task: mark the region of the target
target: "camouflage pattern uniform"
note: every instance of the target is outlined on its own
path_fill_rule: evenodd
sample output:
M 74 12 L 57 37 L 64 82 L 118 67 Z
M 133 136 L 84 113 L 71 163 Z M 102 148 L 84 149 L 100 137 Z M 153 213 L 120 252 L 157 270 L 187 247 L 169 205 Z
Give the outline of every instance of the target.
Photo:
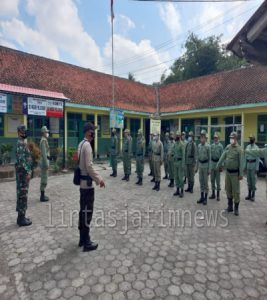
M 143 133 L 141 129 L 138 130 L 138 135 L 136 147 L 136 166 L 138 181 L 135 183 L 138 185 L 142 185 L 144 168 L 145 150 L 145 144 L 146 144 L 144 136 L 143 138 Z
M 45 189 L 47 185 L 48 177 L 49 161 L 50 157 L 50 153 L 49 146 L 47 138 L 44 134 L 48 133 L 49 132 L 46 126 L 41 127 L 41 131 L 43 135 L 41 139 L 40 144 L 41 155 L 40 162 L 41 176 L 40 189 L 41 195 L 40 200 L 41 202 L 45 202 L 49 200 L 49 198 L 45 196 Z
M 168 161 L 168 154 L 170 146 L 169 132 L 165 134 L 165 139 L 163 144 L 164 150 L 164 163 L 165 177 L 162 179 L 167 179 L 169 178 Z
M 172 150 L 175 144 L 174 137 L 174 132 L 170 132 L 170 145 L 168 153 L 168 164 L 169 176 L 170 182 L 168 186 L 170 187 L 174 187 L 174 164 Z
M 110 159 L 112 170 L 112 174 L 109 176 L 116 177 L 117 177 L 117 158 L 119 151 L 118 138 L 116 134 L 116 129 L 112 129 L 112 134 L 110 148 Z
M 131 172 L 131 164 L 132 146 L 132 139 L 129 135 L 130 131 L 127 129 L 124 130 L 125 135 L 123 139 L 122 152 L 123 163 L 124 171 L 124 177 L 121 179 L 124 180 L 129 181 L 130 176 Z

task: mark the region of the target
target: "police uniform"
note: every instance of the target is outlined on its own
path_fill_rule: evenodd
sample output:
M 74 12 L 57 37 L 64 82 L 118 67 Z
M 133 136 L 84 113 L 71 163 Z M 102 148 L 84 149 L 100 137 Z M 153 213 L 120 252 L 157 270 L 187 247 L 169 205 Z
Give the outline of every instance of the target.
M 31 220 L 25 217 L 27 206 L 29 182 L 32 171 L 32 157 L 26 141 L 25 140 L 27 137 L 27 131 L 26 126 L 22 125 L 18 127 L 18 135 L 19 137 L 17 142 L 16 153 L 16 161 L 15 165 L 16 175 L 16 185 L 17 197 L 16 210 L 18 213 L 17 224 L 20 226 L 28 226 L 32 224 Z
M 138 185 L 142 185 L 144 168 L 145 150 L 145 138 L 143 137 L 143 133 L 141 129 L 139 129 L 138 132 L 138 134 L 136 148 L 136 166 L 138 181 L 135 183 Z
M 148 176 L 152 176 L 154 177 L 153 171 L 153 167 L 152 152 L 153 136 L 153 134 L 150 134 L 150 138 L 148 146 L 148 158 L 149 162 L 150 174 L 149 172 Z
M 217 201 L 221 200 L 220 199 L 220 195 L 221 185 L 220 186 L 221 173 L 217 168 L 217 164 L 224 150 L 223 146 L 219 141 L 219 137 L 218 133 L 215 133 L 214 136 L 215 139 L 218 139 L 218 141 L 214 141 L 214 142 L 211 146 L 211 179 L 212 195 L 208 198 L 211 199 L 215 199 L 215 190 L 217 190 Z
M 155 185 L 153 188 L 153 190 L 159 191 L 160 190 L 161 172 L 161 166 L 163 162 L 164 155 L 164 151 L 162 142 L 161 142 L 159 137 L 159 133 L 156 133 L 155 137 L 155 141 L 153 142 L 152 149 L 153 168 L 154 174 Z
M 118 139 L 117 135 L 116 134 L 116 129 L 112 129 L 112 133 L 110 147 L 110 161 L 112 169 L 112 174 L 109 176 L 116 177 L 117 177 L 117 158 L 119 150 Z
M 169 178 L 168 161 L 168 154 L 170 146 L 170 144 L 169 133 L 166 133 L 165 136 L 165 140 L 163 144 L 164 150 L 164 163 L 165 177 L 163 177 L 163 179 L 167 179 Z
M 255 157 L 251 155 L 246 153 L 245 156 L 245 168 L 247 175 L 248 195 L 245 199 L 248 200 L 255 201 L 255 197 L 256 185 L 257 177 L 256 175 L 259 170 L 259 157 L 255 158 Z M 249 137 L 251 142 L 246 148 L 246 150 L 250 151 L 251 150 L 257 150 L 259 149 L 257 145 L 255 143 L 255 136 L 251 134 Z
M 130 176 L 131 172 L 131 164 L 132 146 L 132 139 L 129 135 L 130 131 L 127 129 L 124 130 L 125 135 L 123 139 L 122 152 L 123 163 L 124 171 L 124 177 L 121 179 L 124 180 L 129 181 Z
M 45 135 L 46 133 L 50 133 L 49 132 L 46 126 L 43 126 L 41 129 L 42 137 L 40 143 L 41 156 L 40 161 L 41 178 L 40 185 L 40 190 L 41 194 L 40 199 L 41 202 L 45 202 L 49 200 L 50 199 L 46 196 L 45 195 L 45 188 L 47 187 L 48 175 L 49 164 L 50 154 L 49 146 L 47 138 Z
M 233 143 L 227 146 L 222 155 L 217 165 L 217 168 L 222 168 L 223 163 L 226 170 L 225 179 L 225 187 L 228 200 L 228 208 L 225 210 L 228 212 L 233 212 L 233 199 L 235 204 L 234 209 L 235 215 L 239 215 L 240 190 L 240 180 L 243 176 L 243 171 L 244 165 L 243 152 L 241 148 L 237 142 L 237 132 L 231 132 L 230 139 L 235 141 Z
M 185 146 L 181 139 L 181 134 L 178 130 L 178 132 L 176 132 L 176 141 L 173 147 L 172 148 L 173 161 L 174 169 L 174 174 L 175 182 L 177 190 L 174 194 L 174 196 L 179 196 L 182 198 L 184 195 L 184 179 L 185 159 Z
M 188 181 L 188 187 L 186 191 L 186 192 L 190 192 L 193 193 L 194 183 L 195 174 L 196 170 L 197 158 L 197 147 L 193 139 L 194 137 L 192 130 L 190 133 L 189 131 L 189 137 L 188 141 L 185 146 L 185 163 L 186 173 L 185 171 Z
M 170 182 L 168 186 L 172 188 L 173 186 L 174 188 L 174 170 L 173 157 L 172 150 L 175 144 L 174 137 L 174 132 L 171 131 L 170 134 L 170 145 L 168 153 L 168 164 L 169 176 Z
M 199 170 L 199 178 L 201 194 L 201 198 L 196 202 L 198 203 L 203 203 L 205 206 L 207 203 L 208 192 L 209 190 L 208 183 L 208 179 L 211 169 L 211 151 L 210 146 L 205 140 L 204 144 L 200 143 L 198 146 L 198 165 L 197 169 Z M 207 139 L 207 135 L 205 130 L 201 130 L 201 138 L 203 138 Z

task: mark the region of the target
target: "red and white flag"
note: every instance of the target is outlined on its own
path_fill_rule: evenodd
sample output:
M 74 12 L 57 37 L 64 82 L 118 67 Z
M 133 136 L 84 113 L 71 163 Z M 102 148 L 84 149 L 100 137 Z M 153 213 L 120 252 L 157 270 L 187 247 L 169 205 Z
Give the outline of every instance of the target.
M 115 18 L 113 6 L 113 0 L 111 0 L 111 19 L 113 22 L 114 17 Z

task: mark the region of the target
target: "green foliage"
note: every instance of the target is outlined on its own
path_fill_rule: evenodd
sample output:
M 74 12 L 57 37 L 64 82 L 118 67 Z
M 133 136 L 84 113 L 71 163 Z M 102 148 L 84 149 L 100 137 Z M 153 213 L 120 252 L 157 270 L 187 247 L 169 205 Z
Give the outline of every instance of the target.
M 188 37 L 184 46 L 185 52 L 182 56 L 175 61 L 171 68 L 171 74 L 165 78 L 164 73 L 162 76 L 161 81 L 166 84 L 189 79 L 197 77 L 211 74 L 222 71 L 234 69 L 248 65 L 245 61 L 238 58 L 231 53 L 225 50 L 221 43 L 221 36 L 212 36 L 202 39 L 193 33 L 191 33 Z
M 135 81 L 135 78 L 133 73 L 129 72 L 128 76 L 128 80 Z
M 6 165 L 4 164 L 9 164 L 11 161 L 11 153 L 13 149 L 13 145 L 9 144 L 2 144 L 0 150 L 0 165 L 2 164 Z
M 67 156 L 68 168 L 70 169 L 74 169 L 76 167 L 78 160 L 77 149 L 75 148 L 69 148 L 67 152 Z
M 54 157 L 56 157 L 56 161 L 55 159 L 53 166 L 52 164 L 52 169 L 54 173 L 57 173 L 61 171 L 64 166 L 63 163 L 63 148 L 61 147 L 59 147 L 55 149 L 53 153 Z

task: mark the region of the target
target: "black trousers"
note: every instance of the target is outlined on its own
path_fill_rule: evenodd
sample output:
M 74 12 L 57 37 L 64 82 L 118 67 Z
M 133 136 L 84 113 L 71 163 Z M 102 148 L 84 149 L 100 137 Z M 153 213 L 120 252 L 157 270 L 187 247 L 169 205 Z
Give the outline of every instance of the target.
M 90 225 L 92 218 L 93 214 L 94 202 L 94 190 L 93 188 L 91 189 L 80 189 L 80 202 L 79 223 L 79 228 L 81 235 L 82 239 L 88 239 L 90 240 L 89 234 L 90 230 Z

